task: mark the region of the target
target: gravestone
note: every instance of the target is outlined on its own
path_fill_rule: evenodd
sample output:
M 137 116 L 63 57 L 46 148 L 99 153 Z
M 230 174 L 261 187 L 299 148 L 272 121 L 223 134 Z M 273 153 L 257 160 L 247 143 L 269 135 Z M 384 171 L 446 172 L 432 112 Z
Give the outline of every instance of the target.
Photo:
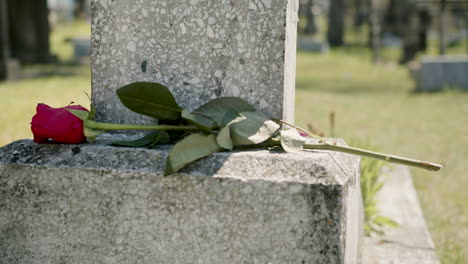
M 441 56 L 427 56 L 422 58 L 420 67 L 414 74 L 417 84 L 417 91 L 428 92 L 432 92 L 441 90 L 446 87 L 454 87 L 468 90 L 468 56 L 464 55 L 443 55 Z
M 126 136 L 121 134 L 101 135 L 96 144 L 71 145 L 53 144 L 36 144 L 29 140 L 17 141 L 0 149 L 0 259 L 7 263 L 358 263 L 360 234 L 359 224 L 362 218 L 359 178 L 359 158 L 351 155 L 319 150 L 293 153 L 265 150 L 238 151 L 217 153 L 193 163 L 176 174 L 163 178 L 163 169 L 170 146 L 161 146 L 156 149 L 133 149 L 108 146 L 107 142 Z M 241 96 L 259 109 L 276 118 L 292 119 L 297 0 L 244 0 L 240 1 L 168 0 L 155 1 L 95 0 L 93 4 L 93 36 L 92 40 L 93 102 L 97 104 L 99 120 L 110 122 L 152 122 L 129 113 L 118 102 L 113 90 L 132 81 L 159 81 L 169 86 L 182 106 L 192 109 L 210 99 L 222 96 Z M 336 144 L 345 144 L 341 139 Z
M 115 1 L 101 0 L 92 2 L 93 17 L 92 22 L 93 27 L 92 44 L 93 101 L 96 105 L 98 111 L 97 120 L 109 122 L 114 121 L 141 123 L 151 120 L 127 111 L 114 95 L 116 89 L 131 82 L 140 81 L 160 82 L 169 87 L 182 107 L 191 110 L 214 98 L 230 96 L 241 97 L 271 117 L 293 121 L 294 113 L 294 98 L 297 10 L 298 5 L 295 0 L 249 0 L 235 1 L 231 0 L 213 1 L 203 0 L 181 1 Z
M 74 59 L 75 59 L 79 60 L 90 56 L 91 54 L 91 42 L 89 38 L 74 38 L 72 40 L 74 52 Z
M 297 48 L 299 50 L 310 52 L 323 53 L 325 53 L 329 51 L 329 47 L 327 43 L 322 41 L 317 41 L 310 38 L 303 37 L 298 39 Z

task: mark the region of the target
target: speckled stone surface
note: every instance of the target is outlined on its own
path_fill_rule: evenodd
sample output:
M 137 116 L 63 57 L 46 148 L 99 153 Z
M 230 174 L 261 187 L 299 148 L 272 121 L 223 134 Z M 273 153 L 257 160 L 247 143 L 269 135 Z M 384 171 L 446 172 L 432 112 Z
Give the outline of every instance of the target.
M 28 139 L 15 142 L 0 149 L 0 261 L 4 263 L 184 263 L 357 263 L 358 241 L 358 208 L 360 201 L 358 178 L 359 157 L 325 151 L 308 151 L 298 154 L 289 154 L 264 150 L 217 153 L 190 165 L 179 174 L 163 177 L 162 173 L 169 146 L 151 150 L 112 147 L 100 144 L 67 145 L 53 144 L 35 144 Z
M 131 113 L 120 103 L 115 95 L 115 90 L 124 85 L 138 81 L 160 82 L 168 86 L 175 96 L 178 103 L 184 108 L 192 110 L 215 98 L 230 96 L 242 97 L 259 110 L 272 117 L 293 121 L 294 115 L 294 91 L 296 50 L 297 0 L 131 0 L 92 0 L 92 73 L 93 101 L 97 107 L 97 119 L 106 122 L 141 123 L 152 123 L 152 119 Z

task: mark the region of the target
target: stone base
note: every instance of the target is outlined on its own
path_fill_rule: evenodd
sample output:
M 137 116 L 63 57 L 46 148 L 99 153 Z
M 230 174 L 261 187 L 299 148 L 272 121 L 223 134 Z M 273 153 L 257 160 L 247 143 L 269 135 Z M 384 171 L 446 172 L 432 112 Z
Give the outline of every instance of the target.
M 0 263 L 181 263 L 356 263 L 358 258 L 360 194 L 359 184 L 359 157 L 325 151 L 309 151 L 297 154 L 288 154 L 264 150 L 217 153 L 195 163 L 175 175 L 162 177 L 163 168 L 169 145 L 153 150 L 110 147 L 102 144 L 66 145 L 56 144 L 36 144 L 26 139 L 0 148 Z

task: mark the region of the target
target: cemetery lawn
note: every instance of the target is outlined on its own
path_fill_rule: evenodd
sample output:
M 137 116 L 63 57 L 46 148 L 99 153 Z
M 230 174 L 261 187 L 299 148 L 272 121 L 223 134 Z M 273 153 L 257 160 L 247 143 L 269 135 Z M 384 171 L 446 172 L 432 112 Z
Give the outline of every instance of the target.
M 422 94 L 412 92 L 415 86 L 406 69 L 396 64 L 374 65 L 370 63 L 370 53 L 363 50 L 357 53 L 341 49 L 325 54 L 316 54 L 298 53 L 296 109 L 296 125 L 307 127 L 309 122 L 329 136 L 329 112 L 336 112 L 335 136 L 343 138 L 350 144 L 359 145 L 373 145 L 388 153 L 441 163 L 446 167 L 440 174 L 419 169 L 411 169 L 414 180 L 427 222 L 437 249 L 438 256 L 443 263 L 468 263 L 468 201 L 467 197 L 468 173 L 468 92 L 448 89 L 439 93 Z
M 455 90 L 447 90 L 439 93 L 419 94 L 413 92 L 414 85 L 405 68 L 395 64 L 371 65 L 369 51 L 355 48 L 334 50 L 327 54 L 314 54 L 298 53 L 296 123 L 301 126 L 312 123 L 329 137 L 328 117 L 331 110 L 336 112 L 336 122 L 335 135 L 354 145 L 368 143 L 388 153 L 439 162 L 445 165 L 445 170 L 440 173 L 428 172 L 418 169 L 412 171 L 422 206 L 440 258 L 445 263 L 468 263 L 468 245 L 466 241 L 468 234 L 468 203 L 466 187 L 468 183 L 468 93 Z M 26 72 L 37 70 L 48 73 L 39 77 L 11 82 L 0 82 L 0 147 L 14 140 L 32 137 L 29 126 L 37 103 L 42 102 L 55 107 L 64 106 L 72 102 L 88 107 L 90 102 L 84 92 L 90 93 L 90 66 L 65 66 L 37 66 L 25 68 Z M 55 28 L 51 37 L 52 49 L 62 61 L 71 58 L 71 47 L 62 39 L 79 35 L 89 35 L 89 25 L 73 23 Z

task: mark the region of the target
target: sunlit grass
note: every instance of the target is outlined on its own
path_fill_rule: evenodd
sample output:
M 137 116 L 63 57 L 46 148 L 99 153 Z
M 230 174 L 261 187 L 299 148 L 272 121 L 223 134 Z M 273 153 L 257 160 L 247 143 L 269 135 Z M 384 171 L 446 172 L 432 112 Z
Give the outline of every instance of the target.
M 336 114 L 336 124 L 335 133 L 349 141 L 367 141 L 390 153 L 438 162 L 445 164 L 445 170 L 440 173 L 427 172 L 419 169 L 412 170 L 418 192 L 429 227 L 436 245 L 438 254 L 444 263 L 464 263 L 468 262 L 466 239 L 468 235 L 468 201 L 466 197 L 466 187 L 468 183 L 468 166 L 466 162 L 468 155 L 468 93 L 455 90 L 451 90 L 440 93 L 423 94 L 413 93 L 414 85 L 405 68 L 394 64 L 372 65 L 369 54 L 351 53 L 336 50 L 329 54 L 319 55 L 300 53 L 298 57 L 297 92 L 296 116 L 298 125 L 306 126 L 310 122 L 326 133 L 329 132 L 329 113 L 333 110 Z
M 89 100 L 84 92 L 90 93 L 90 70 L 77 76 L 68 77 L 58 76 L 12 82 L 0 82 L 0 147 L 14 140 L 32 137 L 29 125 L 31 118 L 35 113 L 35 108 L 38 103 L 46 103 L 54 107 L 60 107 L 65 106 L 72 102 L 88 107 L 89 105 Z

